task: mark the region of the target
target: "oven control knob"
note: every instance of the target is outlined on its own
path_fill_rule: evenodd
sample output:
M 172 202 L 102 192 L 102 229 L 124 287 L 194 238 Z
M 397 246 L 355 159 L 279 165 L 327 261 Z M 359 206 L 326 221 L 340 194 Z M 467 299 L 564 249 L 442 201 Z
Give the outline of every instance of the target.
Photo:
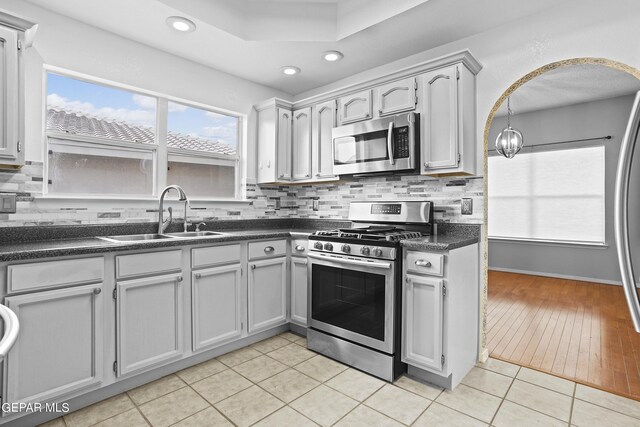
M 350 253 L 351 251 L 351 249 L 349 245 L 345 244 L 341 247 L 342 252 L 346 253 Z
M 333 251 L 333 245 L 330 243 L 325 243 L 324 245 L 324 249 L 328 251 Z
M 323 244 L 320 242 L 315 242 L 314 244 L 314 248 L 318 250 L 322 250 L 323 248 Z
M 377 257 L 381 257 L 383 253 L 382 249 L 378 248 L 374 248 L 373 251 L 373 255 Z
M 366 256 L 370 255 L 370 248 L 366 246 L 365 246 L 361 248 L 361 254 Z

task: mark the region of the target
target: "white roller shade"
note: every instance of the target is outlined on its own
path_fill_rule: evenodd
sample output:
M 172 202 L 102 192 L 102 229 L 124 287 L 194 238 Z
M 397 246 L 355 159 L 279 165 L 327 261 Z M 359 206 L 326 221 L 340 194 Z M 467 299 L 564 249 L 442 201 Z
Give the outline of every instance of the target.
M 489 237 L 601 244 L 605 243 L 605 147 L 601 145 L 548 151 L 521 153 L 511 160 L 498 156 L 489 157 L 488 193 L 489 205 Z

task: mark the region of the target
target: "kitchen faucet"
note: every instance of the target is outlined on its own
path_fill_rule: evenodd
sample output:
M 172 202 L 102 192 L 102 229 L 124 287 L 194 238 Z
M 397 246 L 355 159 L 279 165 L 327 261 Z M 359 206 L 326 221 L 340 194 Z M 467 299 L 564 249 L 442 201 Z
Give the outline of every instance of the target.
M 163 212 L 164 198 L 166 194 L 169 190 L 174 189 L 178 192 L 179 197 L 179 201 L 185 201 L 184 218 L 184 230 L 186 233 L 188 224 L 187 219 L 187 213 L 189 202 L 185 192 L 180 186 L 176 185 L 170 185 L 165 188 L 161 194 L 159 200 L 159 211 L 158 230 L 158 234 L 162 234 L 171 223 L 172 221 L 172 208 L 170 207 L 168 208 L 169 214 L 169 218 L 165 221 L 163 218 Z

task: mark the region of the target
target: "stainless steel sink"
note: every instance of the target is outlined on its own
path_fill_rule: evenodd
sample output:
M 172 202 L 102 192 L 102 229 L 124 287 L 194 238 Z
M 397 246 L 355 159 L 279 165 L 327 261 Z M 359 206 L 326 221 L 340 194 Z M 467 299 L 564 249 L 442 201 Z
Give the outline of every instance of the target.
M 100 239 L 111 242 L 129 242 L 150 241 L 166 239 L 171 239 L 171 236 L 159 234 L 137 234 L 133 235 L 119 235 L 115 236 L 99 237 Z
M 192 232 L 183 232 L 167 233 L 166 235 L 171 237 L 180 238 L 184 238 L 203 237 L 223 235 L 224 233 L 209 231 L 194 231 Z

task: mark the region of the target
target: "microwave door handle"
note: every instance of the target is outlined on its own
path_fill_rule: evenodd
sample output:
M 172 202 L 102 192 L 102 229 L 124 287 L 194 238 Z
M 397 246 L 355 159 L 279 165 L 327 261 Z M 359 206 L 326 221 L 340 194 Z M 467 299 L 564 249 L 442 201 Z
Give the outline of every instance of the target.
M 393 154 L 393 145 L 394 147 L 393 134 L 394 123 L 393 121 L 389 123 L 389 125 L 387 137 L 387 146 L 389 154 L 389 160 L 391 165 L 395 165 L 395 160 Z

